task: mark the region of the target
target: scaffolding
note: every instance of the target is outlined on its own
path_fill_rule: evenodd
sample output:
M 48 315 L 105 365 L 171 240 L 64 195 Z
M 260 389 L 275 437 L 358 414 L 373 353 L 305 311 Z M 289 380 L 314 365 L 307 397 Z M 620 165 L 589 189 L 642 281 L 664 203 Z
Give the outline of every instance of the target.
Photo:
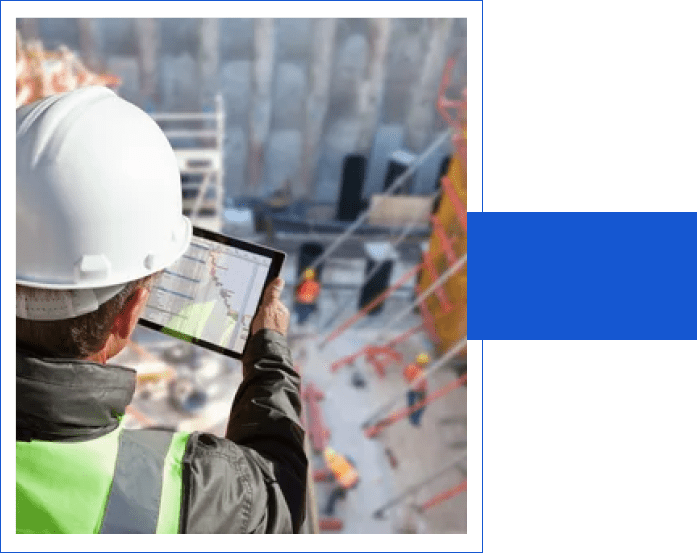
M 190 112 L 176 113 L 158 112 L 150 114 L 160 125 L 173 147 L 177 160 L 182 182 L 182 205 L 184 214 L 190 217 L 193 224 L 219 233 L 223 226 L 223 212 L 225 199 L 224 182 L 224 165 L 225 113 L 222 96 L 219 94 L 215 96 L 215 112 Z

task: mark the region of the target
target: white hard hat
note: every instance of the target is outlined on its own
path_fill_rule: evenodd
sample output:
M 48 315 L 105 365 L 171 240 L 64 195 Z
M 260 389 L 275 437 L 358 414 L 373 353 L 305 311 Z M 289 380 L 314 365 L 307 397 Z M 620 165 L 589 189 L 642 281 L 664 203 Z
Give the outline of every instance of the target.
M 18 109 L 16 115 L 17 175 L 17 231 L 16 284 L 50 290 L 86 290 L 119 289 L 118 285 L 146 276 L 166 267 L 176 260 L 188 247 L 192 231 L 190 221 L 182 215 L 181 185 L 176 159 L 168 140 L 155 122 L 141 110 L 104 87 L 85 87 L 67 93 L 49 97 Z

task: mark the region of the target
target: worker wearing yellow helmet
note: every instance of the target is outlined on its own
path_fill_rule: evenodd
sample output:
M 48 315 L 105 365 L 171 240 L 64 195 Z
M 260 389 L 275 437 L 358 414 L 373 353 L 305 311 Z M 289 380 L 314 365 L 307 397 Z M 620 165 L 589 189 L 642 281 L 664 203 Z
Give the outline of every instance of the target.
M 359 479 L 359 475 L 354 465 L 350 459 L 338 453 L 332 448 L 328 446 L 323 450 L 323 455 L 325 462 L 337 484 L 330 494 L 325 512 L 326 516 L 333 516 L 336 502 L 345 498 L 348 490 L 354 488 L 358 483 Z
M 317 301 L 321 288 L 320 284 L 316 279 L 316 274 L 314 268 L 305 268 L 302 273 L 300 282 L 296 289 L 295 300 L 295 310 L 298 315 L 298 324 L 304 324 L 315 309 Z
M 409 419 L 412 425 L 418 427 L 425 409 L 425 405 L 415 408 L 415 406 L 423 402 L 427 395 L 427 382 L 425 376 L 424 367 L 430 363 L 430 356 L 425 352 L 421 352 L 416 356 L 415 361 L 404 368 L 403 375 L 407 382 L 414 385 L 407 391 L 407 402 L 409 409 L 414 409 L 409 415 Z
M 176 157 L 163 132 L 147 114 L 103 87 L 86 87 L 25 105 L 16 111 L 16 340 L 16 533 L 164 533 L 297 532 L 302 522 L 307 464 L 299 415 L 299 382 L 286 341 L 288 312 L 279 300 L 282 281 L 274 282 L 265 292 L 243 360 L 243 382 L 232 406 L 225 439 L 202 433 L 124 429 L 124 412 L 134 393 L 136 373 L 131 369 L 105 363 L 127 345 L 157 275 L 187 250 L 193 229 L 182 213 L 181 184 Z

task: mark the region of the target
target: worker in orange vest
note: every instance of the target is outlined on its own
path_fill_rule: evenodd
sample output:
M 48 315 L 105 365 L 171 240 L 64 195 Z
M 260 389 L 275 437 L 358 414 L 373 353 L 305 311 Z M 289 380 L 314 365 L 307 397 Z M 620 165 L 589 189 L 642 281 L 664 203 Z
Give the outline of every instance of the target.
M 316 308 L 317 299 L 321 288 L 319 283 L 316 279 L 315 271 L 311 268 L 307 268 L 303 272 L 300 284 L 296 287 L 295 309 L 298 314 L 298 324 L 304 324 L 311 314 Z
M 410 383 L 415 382 L 424 375 L 423 367 L 429 364 L 430 360 L 428 353 L 423 352 L 416 356 L 415 362 L 406 366 L 403 372 L 405 379 Z M 409 408 L 423 401 L 427 395 L 427 380 L 423 378 L 407 391 L 407 401 Z M 412 425 L 418 427 L 426 406 L 422 407 L 410 413 L 409 418 Z
M 324 459 L 334 478 L 337 484 L 330 494 L 327 506 L 325 512 L 327 516 L 333 516 L 335 505 L 338 500 L 344 499 L 348 490 L 353 488 L 358 484 L 359 478 L 358 472 L 352 463 L 345 457 L 339 454 L 332 447 L 326 447 L 323 453 Z

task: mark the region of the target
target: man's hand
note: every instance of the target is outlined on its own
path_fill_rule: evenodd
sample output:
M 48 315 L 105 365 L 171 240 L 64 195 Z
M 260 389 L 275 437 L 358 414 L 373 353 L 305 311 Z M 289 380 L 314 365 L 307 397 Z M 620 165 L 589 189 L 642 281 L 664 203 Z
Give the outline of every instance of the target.
M 252 336 L 262 329 L 268 329 L 277 331 L 283 335 L 286 335 L 290 318 L 289 311 L 283 303 L 279 299 L 284 286 L 284 282 L 282 278 L 277 278 L 269 284 L 264 293 L 262 301 L 257 314 L 252 322 L 251 330 Z

